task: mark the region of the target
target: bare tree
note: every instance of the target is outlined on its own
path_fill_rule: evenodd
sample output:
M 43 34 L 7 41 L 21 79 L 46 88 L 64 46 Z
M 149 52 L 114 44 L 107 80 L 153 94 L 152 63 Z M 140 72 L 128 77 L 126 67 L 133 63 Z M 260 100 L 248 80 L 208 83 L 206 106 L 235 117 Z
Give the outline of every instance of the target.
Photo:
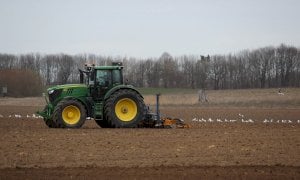
M 196 65 L 196 71 L 195 69 L 196 77 L 197 87 L 204 89 L 208 88 L 208 84 L 209 84 L 208 80 L 210 73 L 211 67 L 211 63 L 210 58 L 209 56 L 205 57 L 203 56 L 199 56 L 202 58 L 199 60 L 197 60 Z
M 74 62 L 71 56 L 63 54 L 62 53 L 59 57 L 58 62 L 58 79 L 57 81 L 62 84 L 66 84 L 74 66 Z
M 18 61 L 18 60 L 17 56 L 9 54 L 0 54 L 0 69 L 11 69 L 16 68 Z
M 181 59 L 182 63 L 182 68 L 184 79 L 183 77 L 185 84 L 184 82 L 186 88 L 187 87 L 195 88 L 195 66 L 194 68 L 195 62 L 195 58 L 190 56 L 191 57 L 185 56 L 184 55 Z
M 85 63 L 94 63 L 98 65 L 110 65 L 112 61 L 122 61 L 124 65 L 124 74 L 125 78 L 129 79 L 130 83 L 140 87 L 163 87 L 170 88 L 179 87 L 209 89 L 244 88 L 260 88 L 293 86 L 300 87 L 300 50 L 294 47 L 283 44 L 277 47 L 266 47 L 253 50 L 245 50 L 233 55 L 215 55 L 211 56 L 185 55 L 178 57 L 173 57 L 168 53 L 164 53 L 158 58 L 153 58 L 143 59 L 139 58 L 115 56 L 115 57 L 90 54 L 81 54 L 73 56 L 62 54 L 43 55 L 30 53 L 30 54 L 15 55 L 7 54 L 0 54 L 0 69 L 26 69 L 39 74 L 44 85 L 68 83 L 74 83 L 78 82 L 78 68 L 82 68 Z

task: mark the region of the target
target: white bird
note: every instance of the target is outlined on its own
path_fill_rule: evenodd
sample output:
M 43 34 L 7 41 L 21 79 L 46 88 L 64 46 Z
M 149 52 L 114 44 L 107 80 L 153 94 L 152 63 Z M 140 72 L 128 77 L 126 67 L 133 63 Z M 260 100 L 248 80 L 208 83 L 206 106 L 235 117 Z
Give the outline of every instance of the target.
M 300 120 L 297 120 L 297 123 L 300 123 Z
M 201 120 L 202 122 L 206 122 L 206 121 L 203 117 Z M 200 120 L 199 119 L 199 121 L 200 121 Z
M 192 121 L 198 121 L 198 119 L 197 118 L 193 118 Z
M 262 122 L 264 123 L 268 123 L 270 121 L 266 119 Z
M 225 121 L 226 122 L 230 122 L 225 118 L 224 122 Z
M 17 114 L 13 115 L 16 117 L 14 118 L 21 118 L 22 116 Z
M 230 120 L 230 122 L 236 122 L 238 120 Z
M 1 113 L 0 116 L 0 118 L 3 118 L 4 117 Z
M 241 117 L 244 117 L 244 115 L 239 113 L 238 115 Z
M 27 114 L 26 118 L 27 117 L 28 118 L 32 117 Z
M 250 123 L 254 123 L 255 122 L 251 119 L 248 119 L 249 124 Z
M 215 122 L 210 118 L 209 117 L 208 122 Z
M 32 117 L 38 119 L 36 118 L 40 118 L 34 114 L 33 113 Z
M 224 122 L 220 119 L 217 119 L 217 122 Z
M 280 122 L 284 123 L 287 123 L 287 120 L 283 120 Z
M 9 118 L 13 117 L 11 116 L 13 115 L 9 115 Z
M 280 123 L 280 120 L 277 120 L 276 123 Z

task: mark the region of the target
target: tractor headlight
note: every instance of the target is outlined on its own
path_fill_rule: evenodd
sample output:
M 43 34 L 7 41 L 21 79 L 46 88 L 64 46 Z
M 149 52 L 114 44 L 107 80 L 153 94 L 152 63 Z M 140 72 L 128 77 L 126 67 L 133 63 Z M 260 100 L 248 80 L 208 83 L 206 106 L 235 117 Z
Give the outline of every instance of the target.
M 53 90 L 49 90 L 48 93 L 50 95 L 55 91 Z

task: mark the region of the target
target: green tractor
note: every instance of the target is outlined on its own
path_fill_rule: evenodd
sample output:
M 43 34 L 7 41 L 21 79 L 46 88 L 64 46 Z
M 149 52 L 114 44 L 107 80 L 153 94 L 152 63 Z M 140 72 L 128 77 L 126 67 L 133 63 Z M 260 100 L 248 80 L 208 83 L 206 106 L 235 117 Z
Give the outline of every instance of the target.
M 144 103 L 143 96 L 131 85 L 124 84 L 122 71 L 123 67 L 121 63 L 114 63 L 110 66 L 102 66 L 86 65 L 84 70 L 79 70 L 80 74 L 80 84 L 70 84 L 54 86 L 48 89 L 46 99 L 47 104 L 42 112 L 37 113 L 42 116 L 47 126 L 51 128 L 80 128 L 84 123 L 86 119 L 94 119 L 99 126 L 103 128 L 131 128 L 140 126 L 147 117 L 147 109 Z M 151 120 L 152 123 L 153 118 Z

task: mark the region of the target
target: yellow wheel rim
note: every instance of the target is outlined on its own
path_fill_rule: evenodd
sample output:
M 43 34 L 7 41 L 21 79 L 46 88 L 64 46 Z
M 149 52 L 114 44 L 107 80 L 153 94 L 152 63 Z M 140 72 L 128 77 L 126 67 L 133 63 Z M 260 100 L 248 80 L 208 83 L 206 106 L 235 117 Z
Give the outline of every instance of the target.
M 81 115 L 79 108 L 75 106 L 71 105 L 66 107 L 65 107 L 62 112 L 62 117 L 64 122 L 68 124 L 73 125 L 79 122 Z
M 118 101 L 115 107 L 115 112 L 117 117 L 122 121 L 123 121 L 127 122 L 132 120 L 136 117 L 137 113 L 137 106 L 135 102 L 131 99 L 127 98 L 125 98 Z

